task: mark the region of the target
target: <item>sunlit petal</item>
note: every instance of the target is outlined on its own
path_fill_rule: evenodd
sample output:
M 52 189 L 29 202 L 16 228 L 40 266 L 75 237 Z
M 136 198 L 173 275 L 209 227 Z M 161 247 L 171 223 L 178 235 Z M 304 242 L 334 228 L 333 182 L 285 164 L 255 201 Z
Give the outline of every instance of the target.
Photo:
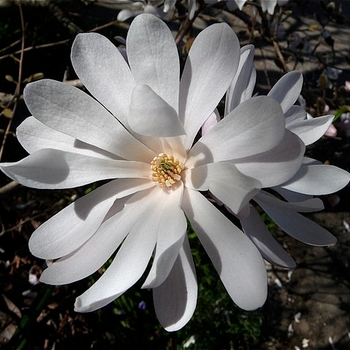
M 247 236 L 234 225 L 222 214 L 205 198 L 199 193 L 192 190 L 186 189 L 184 193 L 184 202 L 183 206 L 186 214 L 192 226 L 199 238 L 217 271 L 227 291 L 235 303 L 240 307 L 246 310 L 253 310 L 263 305 L 266 299 L 267 293 L 267 278 L 264 263 L 257 249 Z
M 184 243 L 180 250 L 177 258 L 170 273 L 164 283 L 158 287 L 153 289 L 153 297 L 155 309 L 157 317 L 164 328 L 168 331 L 176 331 L 182 328 L 189 321 L 193 314 L 196 306 L 198 289 L 195 269 L 190 248 L 187 237 L 185 237 Z

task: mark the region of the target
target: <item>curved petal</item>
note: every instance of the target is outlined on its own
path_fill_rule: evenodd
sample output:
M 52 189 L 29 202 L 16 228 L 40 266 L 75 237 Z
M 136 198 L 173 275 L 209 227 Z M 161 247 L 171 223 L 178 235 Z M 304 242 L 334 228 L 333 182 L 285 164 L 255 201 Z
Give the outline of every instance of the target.
M 153 153 L 137 140 L 102 106 L 87 94 L 76 88 L 69 85 L 51 80 L 42 80 L 29 84 L 24 91 L 24 98 L 27 105 L 32 114 L 40 121 L 51 128 L 124 158 L 132 160 L 137 160 L 152 159 Z
M 261 188 L 261 183 L 254 179 L 244 175 L 238 171 L 234 164 L 227 162 L 220 162 L 218 163 L 211 163 L 185 171 L 183 180 L 187 188 L 189 188 L 201 191 L 209 191 L 223 203 L 230 208 L 232 212 L 237 214 Z
M 271 150 L 281 142 L 285 133 L 285 123 L 283 114 L 279 104 L 271 98 L 264 96 L 254 97 L 242 103 L 223 119 L 212 128 L 196 143 L 190 151 L 186 165 L 188 168 L 208 163 L 242 158 L 247 157 Z
M 154 305 L 157 317 L 160 322 L 165 329 L 170 332 L 179 330 L 190 320 L 195 310 L 197 299 L 198 288 L 195 269 L 187 236 L 185 236 L 185 239 L 178 256 L 170 273 L 165 282 L 158 287 L 153 289 L 153 295 Z
M 274 190 L 286 200 L 288 201 L 295 202 L 300 202 L 308 200 L 313 198 L 313 196 L 311 195 L 307 195 L 292 191 L 285 189 L 279 186 L 278 186 L 271 188 Z
M 214 111 L 208 118 L 204 123 L 202 126 L 201 131 L 202 136 L 204 135 L 214 126 L 221 120 L 220 115 L 217 109 L 214 110 Z
M 337 167 L 329 165 L 309 164 L 303 164 L 295 175 L 288 181 L 281 186 L 282 188 L 301 193 L 309 195 L 322 195 L 337 192 L 348 184 L 350 180 L 350 174 L 346 171 Z
M 186 136 L 184 144 L 187 151 L 190 148 L 197 133 L 204 122 L 214 110 L 229 86 L 234 76 L 238 66 L 240 52 L 238 39 L 232 29 L 226 24 L 214 24 L 203 30 L 196 38 L 192 46 L 188 55 L 180 83 L 179 116 L 182 123 L 186 131 Z
M 141 198 L 137 201 L 133 198 L 126 197 L 116 201 L 113 207 L 113 214 L 108 220 L 104 221 L 90 239 L 89 239 L 76 250 L 52 263 L 43 272 L 40 278 L 41 282 L 49 284 L 59 285 L 71 283 L 82 279 L 90 275 L 99 269 L 111 256 L 116 250 L 122 242 L 139 216 L 144 211 L 145 201 L 147 205 L 148 198 Z M 137 194 L 139 198 L 145 194 Z
M 213 263 L 225 287 L 233 301 L 241 308 L 247 310 L 253 310 L 263 305 L 266 299 L 267 293 L 267 277 L 264 263 L 258 250 L 246 235 L 235 226 L 222 214 L 204 197 L 196 191 L 185 189 L 183 207 L 186 214 L 193 228 Z
M 73 67 L 81 81 L 94 97 L 100 102 L 121 122 L 126 126 L 126 118 L 128 114 L 132 90 L 135 85 L 134 79 L 127 63 L 117 48 L 105 37 L 97 33 L 83 33 L 76 36 L 72 46 L 71 58 Z
M 152 288 L 159 287 L 165 280 L 168 276 L 177 258 L 185 236 L 187 228 L 187 222 L 184 214 L 181 208 L 181 204 L 183 192 L 183 186 L 179 186 L 178 188 L 169 192 L 166 198 L 163 208 L 159 213 L 159 218 L 158 227 L 154 227 L 154 229 L 157 233 L 157 241 L 156 250 L 151 269 L 142 287 L 143 288 Z
M 112 263 L 98 280 L 86 291 L 76 299 L 75 306 L 75 311 L 80 312 L 89 312 L 94 311 L 106 305 L 117 298 L 138 281 L 146 269 L 156 243 L 157 235 L 154 225 L 158 225 L 160 218 L 158 214 L 164 203 L 164 193 L 156 187 L 149 196 L 147 201 L 144 205 L 144 211 L 135 222 L 129 234 L 124 241 Z
M 69 254 L 84 244 L 96 231 L 100 226 L 116 199 L 121 198 L 153 186 L 152 182 L 136 179 L 123 179 L 109 182 L 77 200 L 62 210 L 40 226 L 32 235 L 29 241 L 29 248 L 32 254 L 40 258 L 48 260 L 56 259 Z
M 251 206 L 249 216 L 245 219 L 240 221 L 242 225 L 242 229 L 255 245 L 263 256 L 263 258 L 270 262 L 271 264 L 287 268 L 296 268 L 296 263 L 291 257 L 280 245 L 273 237 L 266 227 L 260 216 L 254 207 Z
M 263 202 L 267 204 L 272 207 L 282 210 L 282 209 L 300 212 L 306 212 L 304 213 L 310 212 L 319 211 L 324 209 L 324 205 L 321 199 L 317 198 L 312 198 L 298 202 L 289 202 L 283 201 L 271 194 L 265 191 L 261 191 L 255 196 L 254 200 Z
M 1 164 L 1 170 L 8 176 L 23 185 L 34 188 L 53 189 L 71 188 L 95 182 L 101 180 L 119 178 L 150 178 L 150 166 L 146 163 L 90 157 L 85 155 L 72 153 L 51 149 L 43 149 L 33 153 L 25 158 L 15 163 L 5 163 Z
M 87 144 L 72 137 L 50 128 L 31 116 L 27 118 L 20 124 L 16 130 L 16 137 L 26 151 L 30 154 L 35 152 L 44 148 L 48 148 L 95 157 L 108 158 L 110 159 L 113 155 L 91 145 Z
M 292 71 L 287 73 L 280 78 L 267 95 L 273 98 L 280 103 L 284 114 L 287 110 L 293 106 L 293 105 L 297 100 L 301 92 L 302 87 L 303 83 L 303 77 L 301 73 L 297 71 Z
M 254 90 L 256 79 L 256 72 L 253 61 L 254 57 L 254 45 L 247 45 L 241 48 L 241 52 L 239 64 L 236 74 L 233 80 L 230 85 L 226 94 L 225 109 L 225 115 L 227 115 L 241 103 L 246 100 L 252 97 L 253 90 Z
M 305 145 L 309 145 L 313 143 L 323 136 L 329 127 L 332 123 L 334 116 L 332 115 L 329 115 L 310 119 L 306 119 L 301 121 L 295 122 L 289 125 L 287 124 L 286 126 L 289 130 L 297 135 L 305 144 Z
M 240 160 L 240 159 L 234 161 L 236 166 L 239 171 L 246 175 L 254 178 L 258 180 L 262 183 L 262 187 L 271 187 L 280 185 L 291 178 L 298 170 L 300 168 L 305 150 L 305 145 L 297 136 L 286 129 L 285 135 L 281 143 L 276 147 L 271 150 L 261 154 L 257 154 Z
M 290 125 L 301 120 L 305 120 L 307 118 L 307 114 L 306 110 L 302 107 L 298 105 L 294 105 L 286 111 L 284 115 L 285 115 L 286 126 L 288 129 Z
M 128 60 L 136 83 L 149 85 L 153 91 L 169 104 L 178 113 L 178 107 L 180 68 L 178 52 L 175 42 L 170 30 L 164 22 L 155 16 L 148 14 L 142 14 L 134 19 L 130 26 L 127 37 L 127 44 L 126 44 Z
M 294 238 L 302 242 L 310 245 L 319 246 L 327 246 L 332 245 L 336 243 L 336 238 L 329 232 L 314 222 L 310 220 L 298 213 L 288 210 L 283 209 L 285 208 L 278 209 L 269 205 L 265 202 L 256 200 L 257 202 L 278 226 L 288 234 Z
M 164 100 L 158 95 L 147 85 L 138 85 L 134 88 L 131 100 L 130 111 L 128 118 L 129 127 L 134 131 L 142 135 L 162 137 L 168 137 L 184 135 L 185 131 L 178 118 L 177 112 Z

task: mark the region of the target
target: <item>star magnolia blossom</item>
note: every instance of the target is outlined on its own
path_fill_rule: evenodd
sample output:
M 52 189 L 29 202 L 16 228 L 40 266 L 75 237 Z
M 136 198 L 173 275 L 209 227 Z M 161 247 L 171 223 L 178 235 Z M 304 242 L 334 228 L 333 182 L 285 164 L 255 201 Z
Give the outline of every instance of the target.
M 259 0 L 260 3 L 263 11 L 266 12 L 267 12 L 272 15 L 274 12 L 276 5 L 282 6 L 286 4 L 290 0 Z M 228 4 L 231 2 L 235 1 L 235 2 L 240 10 L 242 10 L 243 7 L 246 2 L 246 0 L 227 0 Z
M 73 44 L 71 58 L 76 73 L 93 97 L 71 86 L 50 80 L 43 80 L 27 85 L 23 97 L 32 115 L 17 128 L 17 138 L 30 155 L 15 163 L 1 163 L 2 171 L 22 184 L 34 188 L 59 189 L 80 186 L 102 180 L 112 180 L 68 206 L 38 228 L 29 241 L 30 250 L 37 257 L 48 260 L 48 267 L 41 276 L 41 282 L 59 285 L 77 281 L 95 272 L 118 250 L 111 264 L 100 278 L 76 300 L 75 309 L 80 312 L 93 311 L 106 305 L 121 295 L 142 277 L 152 256 L 153 264 L 142 288 L 152 288 L 156 313 L 162 325 L 172 332 L 187 323 L 194 311 L 197 297 L 197 283 L 187 235 L 187 217 L 212 261 L 233 301 L 243 309 L 255 309 L 264 303 L 267 291 L 267 279 L 263 259 L 252 241 L 216 208 L 201 192 L 210 191 L 235 213 L 240 212 L 265 183 L 277 185 L 291 178 L 301 166 L 304 145 L 294 134 L 285 131 L 283 112 L 279 104 L 270 97 L 256 97 L 242 103 L 194 144 L 195 138 L 202 125 L 214 110 L 231 83 L 239 64 L 240 52 L 237 37 L 227 24 L 214 24 L 200 33 L 191 47 L 181 79 L 178 52 L 170 30 L 161 20 L 150 14 L 141 14 L 131 23 L 126 42 L 128 64 L 114 45 L 104 37 L 95 33 L 77 35 Z M 282 169 L 278 175 L 260 172 L 261 167 L 274 169 L 277 161 Z
M 310 158 L 304 158 L 302 165 L 296 174 L 289 180 L 276 187 L 266 181 L 264 185 L 278 194 L 278 197 L 262 189 L 253 199 L 273 220 L 279 226 L 287 233 L 293 237 L 307 244 L 318 246 L 327 246 L 336 243 L 336 238 L 323 228 L 298 213 L 318 211 L 324 208 L 321 200 L 312 196 L 329 194 L 337 191 L 346 186 L 350 179 L 349 173 L 335 166 L 323 165 L 319 162 Z M 325 134 L 332 122 L 334 116 L 330 115 L 314 118 L 308 118 L 305 110 L 300 106 L 294 105 L 300 94 L 302 86 L 302 74 L 295 71 L 284 75 L 271 90 L 268 95 L 280 103 L 285 116 L 286 128 L 300 138 L 306 146 L 312 144 Z M 257 211 L 251 206 L 249 210 L 245 209 L 239 215 L 244 232 L 249 236 L 256 245 L 265 259 L 274 264 L 285 267 L 291 268 L 295 267 L 295 262 L 274 239 L 268 231 Z M 255 86 L 256 72 L 253 63 L 254 47 L 249 45 L 241 48 L 241 58 L 238 70 L 234 79 L 231 84 L 227 94 L 225 109 L 225 113 L 228 113 L 238 105 L 251 97 Z M 277 163 L 274 171 L 280 173 L 279 164 Z M 213 115 L 211 126 L 215 125 Z M 277 198 L 281 195 L 285 200 Z M 264 171 L 263 167 L 259 170 Z

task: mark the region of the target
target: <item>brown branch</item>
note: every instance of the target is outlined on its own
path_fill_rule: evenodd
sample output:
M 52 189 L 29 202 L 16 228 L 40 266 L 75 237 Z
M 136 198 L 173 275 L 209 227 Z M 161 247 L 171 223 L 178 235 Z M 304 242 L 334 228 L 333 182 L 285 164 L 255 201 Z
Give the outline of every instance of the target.
M 25 27 L 23 13 L 21 5 L 21 1 L 17 3 L 19 9 L 21 24 L 22 33 L 21 44 L 21 50 L 19 62 L 19 67 L 17 83 L 14 95 L 13 104 L 12 114 L 10 119 L 9 120 L 2 142 L 0 150 L 0 160 L 1 160 L 4 150 L 8 135 L 9 135 L 15 113 L 20 95 L 21 91 L 21 85 L 23 65 L 24 48 L 25 42 Z

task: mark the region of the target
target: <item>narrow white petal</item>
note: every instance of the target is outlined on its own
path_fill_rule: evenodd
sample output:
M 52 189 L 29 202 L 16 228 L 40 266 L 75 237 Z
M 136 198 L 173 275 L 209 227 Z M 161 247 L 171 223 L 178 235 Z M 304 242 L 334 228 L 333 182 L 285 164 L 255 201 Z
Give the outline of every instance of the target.
M 261 183 L 254 179 L 246 176 L 239 172 L 233 163 L 227 162 L 219 162 L 217 163 L 212 163 L 189 169 L 184 174 L 185 176 L 183 180 L 187 188 L 195 189 L 201 191 L 209 191 L 223 203 L 231 209 L 233 213 L 238 213 L 261 188 Z
M 179 116 L 187 133 L 184 144 L 186 149 L 190 148 L 197 133 L 204 122 L 214 110 L 227 89 L 234 76 L 237 69 L 240 55 L 238 39 L 232 29 L 226 24 L 215 24 L 208 27 L 197 36 L 191 48 L 185 65 L 180 84 Z
M 329 232 L 314 222 L 310 220 L 298 213 L 288 210 L 283 209 L 285 208 L 278 209 L 269 205 L 261 201 L 257 201 L 258 203 L 263 209 L 281 229 L 294 238 L 304 243 L 316 246 L 328 246 L 336 243 L 336 238 Z
M 253 310 L 263 305 L 266 299 L 267 293 L 267 277 L 264 263 L 258 250 L 246 235 L 234 225 L 204 197 L 196 191 L 186 189 L 184 193 L 184 210 L 194 230 L 197 234 L 207 253 L 211 259 L 225 287 L 233 301 L 240 307 L 246 310 Z
M 131 135 L 119 122 L 116 118 L 112 115 L 100 104 L 90 96 L 78 89 L 69 85 L 51 80 L 41 80 L 27 86 L 24 91 L 24 98 L 29 109 L 35 118 L 51 128 L 73 137 L 82 141 L 129 160 L 139 160 L 150 159 L 153 153 Z
M 286 111 L 284 115 L 285 115 L 286 126 L 287 128 L 293 124 L 293 123 L 301 121 L 306 119 L 307 118 L 307 114 L 306 110 L 302 107 L 298 105 L 294 105 L 287 111 Z
M 308 200 L 314 197 L 311 195 L 307 195 L 292 191 L 285 189 L 279 186 L 278 186 L 271 188 L 274 190 L 284 198 L 285 200 L 293 202 L 300 202 Z
M 214 111 L 208 118 L 204 123 L 202 126 L 201 131 L 202 136 L 204 135 L 214 126 L 221 120 L 220 115 L 217 109 L 214 110 Z
M 252 97 L 253 90 L 255 86 L 256 78 L 256 72 L 253 61 L 254 57 L 254 45 L 247 45 L 241 48 L 241 53 L 239 65 L 235 76 L 229 87 L 229 88 L 226 94 L 225 109 L 225 115 L 229 114 L 229 113 L 241 103 L 246 100 Z
M 159 213 L 164 203 L 164 194 L 156 187 L 149 196 L 148 203 L 145 203 L 144 211 L 135 222 L 129 234 L 124 241 L 112 263 L 98 280 L 89 289 L 76 299 L 75 307 L 75 311 L 80 312 L 87 312 L 94 311 L 108 304 L 117 298 L 138 281 L 146 269 L 156 243 L 157 233 L 153 226 L 159 223 Z
M 101 180 L 119 178 L 150 178 L 150 165 L 146 163 L 137 162 L 90 157 L 82 154 L 71 153 L 52 149 L 43 149 L 33 153 L 25 158 L 15 163 L 5 163 L 1 164 L 1 169 L 6 175 L 22 184 L 26 186 L 35 188 L 52 189 L 72 188 L 95 182 Z
M 128 125 L 133 131 L 142 135 L 162 137 L 168 137 L 184 135 L 185 131 L 178 118 L 177 111 L 164 100 L 147 85 L 137 85 L 133 91 L 128 119 Z
M 166 199 L 163 207 L 159 213 L 159 218 L 158 226 L 154 226 L 157 236 L 156 252 L 153 260 L 152 267 L 142 287 L 143 288 L 154 288 L 163 283 L 168 276 L 174 264 L 184 240 L 187 228 L 187 222 L 184 214 L 181 208 L 181 204 L 183 193 L 183 187 L 182 185 L 165 196 Z
M 141 199 L 137 201 L 129 196 L 116 201 L 113 206 L 113 214 L 108 220 L 104 221 L 90 239 L 85 242 L 82 246 L 68 255 L 61 258 L 49 265 L 47 269 L 43 271 L 40 279 L 43 283 L 58 285 L 71 283 L 87 277 L 99 269 L 111 256 L 116 250 L 122 242 L 139 216 L 144 210 L 145 201 L 142 194 L 137 194 Z
M 110 182 L 96 189 L 87 195 L 82 197 L 59 212 L 49 220 L 45 222 L 34 232 L 29 241 L 29 248 L 32 254 L 40 258 L 50 260 L 56 259 L 69 254 L 84 244 L 96 231 L 100 226 L 116 199 L 123 197 L 148 188 L 153 185 L 151 182 L 137 179 L 123 179 Z
M 242 103 L 223 119 L 212 128 L 193 146 L 189 153 L 189 158 L 186 164 L 188 168 L 208 163 L 233 159 L 237 159 L 247 157 L 270 150 L 279 144 L 283 139 L 285 132 L 285 123 L 283 114 L 280 105 L 271 98 L 264 96 L 254 97 Z
M 301 73 L 297 71 L 291 71 L 283 76 L 278 81 L 273 87 L 267 95 L 271 97 L 281 104 L 282 109 L 284 113 L 288 111 L 293 105 L 297 100 L 301 92 L 302 87 L 303 83 L 303 77 Z
M 272 264 L 288 268 L 295 268 L 296 265 L 294 261 L 273 237 L 266 227 L 260 216 L 254 207 L 251 207 L 249 215 L 245 220 L 241 220 L 242 228 L 243 230 L 256 246 L 264 258 Z
M 97 33 L 86 33 L 77 35 L 73 43 L 72 48 L 71 58 L 74 69 L 81 81 L 94 97 L 100 102 L 120 121 L 125 125 L 130 104 L 131 94 L 135 84 L 133 76 L 127 63 L 115 45 L 105 37 Z
M 16 130 L 17 139 L 28 153 L 33 153 L 44 148 L 49 148 L 74 153 L 83 154 L 88 156 L 106 158 L 111 158 L 111 154 L 101 149 L 88 144 L 48 127 L 33 117 L 32 116 L 25 119 Z
M 306 144 L 304 145 L 309 145 L 313 143 L 322 137 L 332 123 L 334 116 L 329 114 L 328 116 L 324 116 L 310 119 L 306 119 L 301 121 L 295 122 L 289 125 L 287 124 L 286 126 L 289 130 L 297 135 Z
M 282 188 L 308 195 L 323 195 L 337 192 L 348 184 L 350 180 L 350 175 L 347 171 L 331 165 L 307 164 L 303 164 L 293 178 L 292 178 L 281 186 Z
M 171 272 L 163 284 L 153 290 L 153 295 L 154 305 L 157 317 L 164 328 L 169 332 L 181 329 L 191 318 L 195 310 L 197 299 L 198 288 L 195 270 L 190 248 L 187 237 L 186 237 Z
M 170 30 L 164 22 L 156 17 L 149 14 L 143 14 L 135 18 L 132 23 L 128 32 L 127 41 L 126 45 L 129 64 L 136 83 L 149 85 L 151 89 L 170 105 L 177 113 L 178 107 L 180 68 L 178 52 L 175 42 Z
M 280 144 L 271 150 L 261 154 L 256 154 L 252 156 L 234 161 L 236 166 L 239 171 L 248 176 L 255 178 L 261 182 L 263 187 L 271 187 L 280 185 L 291 178 L 298 170 L 300 168 L 305 150 L 305 145 L 297 136 L 288 130 L 286 130 L 284 137 Z
M 265 191 L 260 191 L 254 198 L 254 200 L 265 203 L 272 207 L 282 210 L 282 209 L 300 212 L 312 212 L 319 211 L 324 209 L 324 205 L 321 199 L 317 198 L 311 198 L 303 201 L 297 202 L 289 202 L 283 201 L 279 199 L 271 194 Z

